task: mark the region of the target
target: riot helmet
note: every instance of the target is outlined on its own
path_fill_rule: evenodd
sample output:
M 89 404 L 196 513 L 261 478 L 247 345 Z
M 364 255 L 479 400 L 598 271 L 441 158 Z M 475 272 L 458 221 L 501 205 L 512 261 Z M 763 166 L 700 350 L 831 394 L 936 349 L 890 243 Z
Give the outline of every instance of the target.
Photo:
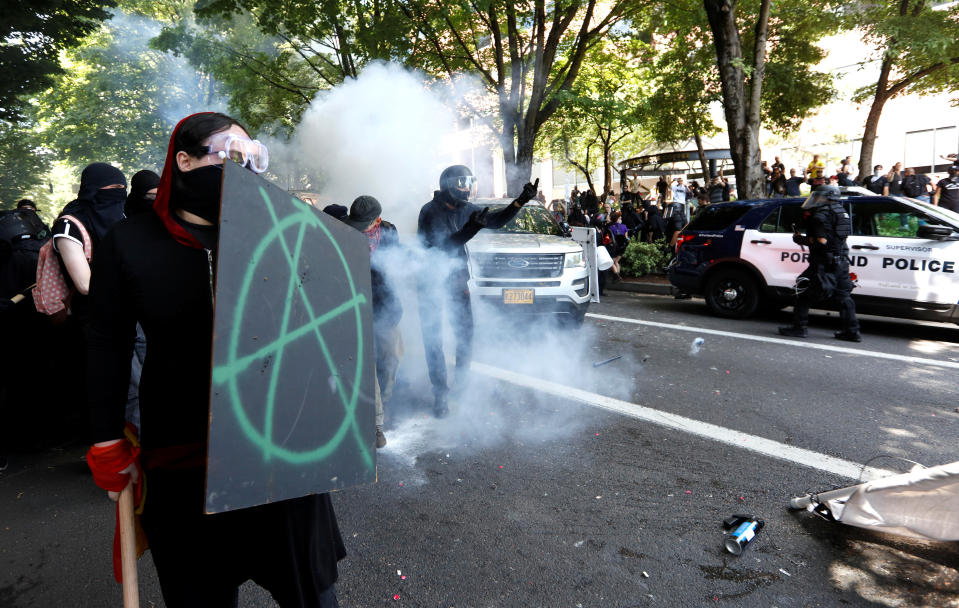
M 463 165 L 454 165 L 445 169 L 440 176 L 440 188 L 442 192 L 446 193 L 450 201 L 455 205 L 460 206 L 475 197 L 477 192 L 477 181 L 469 168 Z
M 837 202 L 841 200 L 841 192 L 838 186 L 826 184 L 818 186 L 803 203 L 802 208 L 809 210 L 826 205 L 830 202 Z

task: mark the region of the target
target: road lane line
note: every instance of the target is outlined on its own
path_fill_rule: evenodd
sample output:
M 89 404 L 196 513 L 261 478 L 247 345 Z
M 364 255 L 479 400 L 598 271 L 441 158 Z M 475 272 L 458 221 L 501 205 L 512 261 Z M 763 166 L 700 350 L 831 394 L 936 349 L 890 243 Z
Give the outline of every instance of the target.
M 696 333 L 742 339 L 782 345 L 871 357 L 925 365 L 959 369 L 959 362 L 947 361 L 844 347 L 805 342 L 800 339 L 788 339 L 754 335 L 704 328 L 610 316 L 592 313 L 587 313 L 587 317 L 603 320 L 635 324 Z
M 644 421 L 761 454 L 852 479 L 858 479 L 862 470 L 862 479 L 866 480 L 891 475 L 891 471 L 870 467 L 863 468 L 862 464 L 838 458 L 716 425 L 556 383 L 473 361 L 472 370 L 498 380 L 565 399 L 573 400 L 596 408 L 603 409 Z

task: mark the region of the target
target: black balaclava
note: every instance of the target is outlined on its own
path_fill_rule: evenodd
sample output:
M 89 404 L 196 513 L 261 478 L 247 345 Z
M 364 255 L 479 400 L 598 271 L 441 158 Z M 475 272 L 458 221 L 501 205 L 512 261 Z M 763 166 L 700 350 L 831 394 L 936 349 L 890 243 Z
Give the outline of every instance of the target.
M 472 177 L 473 175 L 470 169 L 463 165 L 454 165 L 445 169 L 442 173 L 439 180 L 440 190 L 445 196 L 446 202 L 456 207 L 460 207 L 468 202 L 472 192 L 472 188 L 468 192 L 464 192 L 456 187 L 456 180 L 461 177 Z
M 126 200 L 124 211 L 126 216 L 129 217 L 152 209 L 154 200 L 145 198 L 147 191 L 158 187 L 161 178 L 155 172 L 148 170 L 142 170 L 137 173 L 131 178 L 130 185 L 130 192 Z
M 172 206 L 194 214 L 218 226 L 221 207 L 220 203 L 223 177 L 223 164 L 205 165 L 187 172 L 182 172 L 174 166 L 173 185 L 173 191 L 171 199 Z
M 126 179 L 120 170 L 106 163 L 93 163 L 82 170 L 80 187 L 77 199 L 65 206 L 60 215 L 72 215 L 81 221 L 96 243 L 100 241 L 115 223 L 124 217 L 123 210 L 127 195 L 126 188 Z M 102 188 L 116 184 L 123 184 L 124 188 L 106 189 Z

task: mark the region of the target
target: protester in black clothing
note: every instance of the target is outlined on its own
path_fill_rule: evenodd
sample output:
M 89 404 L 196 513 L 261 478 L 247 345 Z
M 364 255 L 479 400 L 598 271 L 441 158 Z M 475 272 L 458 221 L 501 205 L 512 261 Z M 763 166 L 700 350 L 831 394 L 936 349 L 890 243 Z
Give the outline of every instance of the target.
M 58 253 L 67 272 L 65 277 L 72 285 L 76 292 L 71 302 L 71 314 L 83 323 L 86 316 L 88 291 L 91 275 L 91 268 L 84 254 L 83 236 L 79 227 L 65 216 L 70 215 L 82 224 L 90 238 L 92 257 L 96 256 L 99 243 L 114 224 L 123 218 L 123 209 L 126 199 L 126 179 L 120 170 L 105 163 L 95 163 L 87 166 L 82 172 L 78 198 L 65 206 L 52 228 L 54 250 Z
M 585 213 L 592 218 L 598 214 L 600 210 L 600 202 L 596 194 L 592 189 L 588 189 L 581 194 L 580 199 L 580 205 Z
M 52 426 L 63 421 L 62 410 L 76 410 L 75 404 L 68 399 L 54 401 L 49 379 L 51 371 L 59 372 L 61 351 L 51 347 L 51 331 L 55 328 L 35 309 L 31 289 L 35 282 L 40 248 L 50 237 L 49 229 L 35 212 L 31 201 L 24 200 L 19 202 L 16 210 L 0 211 L 0 335 L 3 341 L 0 349 L 0 417 L 0 472 L 7 467 L 7 450 L 24 439 L 38 439 L 28 429 L 43 429 L 42 435 L 51 436 Z M 76 398 L 71 389 L 69 397 Z
M 780 167 L 774 165 L 774 169 L 770 178 L 770 188 L 772 196 L 778 198 L 786 195 L 786 184 L 787 180 L 779 168 Z
M 683 204 L 679 203 L 673 203 L 668 208 L 664 216 L 666 228 L 665 231 L 665 236 L 670 247 L 674 247 L 678 234 L 687 223 L 687 219 L 685 215 L 685 208 Z
M 371 196 L 360 196 L 352 203 L 349 214 L 343 221 L 367 236 L 370 249 L 371 283 L 374 326 L 374 348 L 376 361 L 375 406 L 376 448 L 384 448 L 387 442 L 383 432 L 384 418 L 384 404 L 389 402 L 392 395 L 402 347 L 398 325 L 403 313 L 403 309 L 390 278 L 389 255 L 399 244 L 398 232 L 394 225 L 381 219 L 382 207 L 378 200 Z
M 202 113 L 183 119 L 173 132 L 153 213 L 141 213 L 119 224 L 99 242 L 90 294 L 90 403 L 94 444 L 87 456 L 97 484 L 109 488 L 111 480 L 138 477 L 135 453 L 122 433 L 135 325 L 139 321 L 147 337 L 147 352 L 140 385 L 141 445 L 139 460 L 148 482 L 141 522 L 147 537 L 166 606 L 173 608 L 188 606 L 236 606 L 238 586 L 250 578 L 267 589 L 283 607 L 335 607 L 336 562 L 346 555 L 328 494 L 319 494 L 216 515 L 203 515 L 210 388 L 214 298 L 213 286 L 224 159 L 218 153 L 229 135 L 234 143 L 256 147 L 236 120 L 222 114 Z
M 882 173 L 883 165 L 876 165 L 872 176 L 866 177 L 863 181 L 863 185 L 872 192 L 878 195 L 888 194 L 889 182 L 888 178 Z
M 838 186 L 818 186 L 803 205 L 804 214 L 801 228 L 805 229 L 805 235 L 797 231 L 792 238 L 796 243 L 809 249 L 809 265 L 799 276 L 796 283 L 797 299 L 794 309 L 794 321 L 792 325 L 778 328 L 779 334 L 794 337 L 808 337 L 808 311 L 811 303 L 832 300 L 838 304 L 843 329 L 834 334 L 837 339 L 860 342 L 861 338 L 853 300 L 850 295 L 853 287 L 849 272 L 849 251 L 846 240 L 852 229 L 850 217 L 841 203 L 840 191 Z
M 723 201 L 724 187 L 723 180 L 717 176 L 712 178 L 711 183 L 708 190 L 709 203 L 717 203 Z
M 902 163 L 896 162 L 886 177 L 888 184 L 888 189 L 887 193 L 892 196 L 902 196 L 902 179 L 903 181 Z
M 657 201 L 660 205 L 664 203 L 670 190 L 670 184 L 667 179 L 666 175 L 662 175 L 655 185 L 658 196 Z
M 664 238 L 666 227 L 662 213 L 657 204 L 647 204 L 645 207 L 647 219 L 644 233 L 646 242 L 653 242 Z
M 434 413 L 438 418 L 448 415 L 448 397 L 450 389 L 447 379 L 445 355 L 442 346 L 442 314 L 444 300 L 449 300 L 449 314 L 456 338 L 456 376 L 454 385 L 457 390 L 464 389 L 472 353 L 473 319 L 467 282 L 469 278 L 464 245 L 483 228 L 500 228 L 513 219 L 523 206 L 536 195 L 538 182 L 525 184 L 521 194 L 508 205 L 497 211 L 479 207 L 469 201 L 476 195 L 476 180 L 467 166 L 455 165 L 444 170 L 440 177 L 440 189 L 434 192 L 434 198 L 423 206 L 419 214 L 417 232 L 422 245 L 432 256 L 426 261 L 430 276 L 424 271 L 419 284 L 419 305 L 422 331 L 428 368 L 434 394 Z
M 574 203 L 570 211 L 567 222 L 570 226 L 581 227 L 585 227 L 588 221 L 588 219 L 581 208 L 578 203 Z
M 916 174 L 915 169 L 911 168 L 905 169 L 902 185 L 902 194 L 909 197 L 916 198 L 924 202 L 930 202 L 930 187 L 931 181 L 925 174 Z
M 959 213 L 959 164 L 955 164 L 950 167 L 949 173 L 949 177 L 939 181 L 933 198 L 933 204 L 950 210 Z
M 629 238 L 638 239 L 643 228 L 644 223 L 642 219 L 631 202 L 629 203 L 624 203 L 622 207 L 622 222 L 627 228 L 629 232 L 628 234 Z
M 127 197 L 126 203 L 124 209 L 124 214 L 128 217 L 141 213 L 152 210 L 155 199 L 160 178 L 157 174 L 149 170 L 142 170 L 133 175 L 130 182 L 130 193 Z

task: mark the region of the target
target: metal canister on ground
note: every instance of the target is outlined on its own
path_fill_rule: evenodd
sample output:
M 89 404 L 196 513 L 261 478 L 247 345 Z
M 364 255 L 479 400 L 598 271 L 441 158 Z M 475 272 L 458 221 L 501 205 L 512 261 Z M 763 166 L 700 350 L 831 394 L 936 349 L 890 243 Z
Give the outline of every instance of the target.
M 724 521 L 724 527 L 727 531 L 725 542 L 725 546 L 728 551 L 734 555 L 740 555 L 765 525 L 763 520 L 754 517 L 750 515 L 734 515 Z

